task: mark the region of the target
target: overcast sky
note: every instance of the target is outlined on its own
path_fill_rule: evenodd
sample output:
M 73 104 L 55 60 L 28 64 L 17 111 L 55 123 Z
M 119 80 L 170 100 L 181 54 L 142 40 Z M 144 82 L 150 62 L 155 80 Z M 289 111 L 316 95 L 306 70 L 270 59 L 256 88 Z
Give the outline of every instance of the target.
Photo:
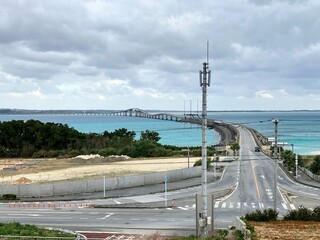
M 28 0 L 0 0 L 0 108 L 45 109 L 126 109 L 134 107 L 145 109 L 180 110 L 189 109 L 191 100 L 193 110 L 201 106 L 201 89 L 199 85 L 199 72 L 206 57 L 206 41 L 210 41 L 210 55 L 211 85 L 208 90 L 208 110 L 265 110 L 320 109 L 320 0 L 106 0 L 102 1 L 68 0 Z

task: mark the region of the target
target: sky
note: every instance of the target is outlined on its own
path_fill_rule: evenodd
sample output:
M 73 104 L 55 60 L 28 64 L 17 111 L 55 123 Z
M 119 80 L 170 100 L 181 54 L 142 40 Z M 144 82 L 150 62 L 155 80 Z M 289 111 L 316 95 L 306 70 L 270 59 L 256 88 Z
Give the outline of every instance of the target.
M 208 90 L 208 110 L 320 110 L 320 0 L 136 0 L 31 0 L 0 0 L 0 108 L 35 109 L 43 110 L 48 109 L 100 109 L 113 110 L 134 108 L 166 110 L 201 109 L 202 94 L 199 82 L 199 71 L 206 60 L 206 47 L 209 40 L 209 65 L 211 72 L 211 84 Z

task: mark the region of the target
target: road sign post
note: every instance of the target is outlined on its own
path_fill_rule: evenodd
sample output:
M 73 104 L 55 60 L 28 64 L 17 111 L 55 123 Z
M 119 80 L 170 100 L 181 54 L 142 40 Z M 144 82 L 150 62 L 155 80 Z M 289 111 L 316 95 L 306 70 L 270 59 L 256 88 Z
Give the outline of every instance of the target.
M 187 151 L 187 152 L 188 156 L 187 154 L 188 158 L 188 169 L 190 166 L 190 148 L 189 147 L 186 149 L 182 149 L 182 151 Z

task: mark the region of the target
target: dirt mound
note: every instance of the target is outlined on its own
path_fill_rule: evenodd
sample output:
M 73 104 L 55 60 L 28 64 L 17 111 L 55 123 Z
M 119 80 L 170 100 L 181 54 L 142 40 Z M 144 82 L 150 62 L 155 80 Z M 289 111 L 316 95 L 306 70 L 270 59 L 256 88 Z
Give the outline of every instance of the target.
M 129 159 L 131 157 L 129 157 L 125 155 L 117 156 L 119 155 L 112 155 L 108 157 L 103 157 L 99 155 L 80 155 L 76 157 L 71 159 L 66 160 L 66 162 L 70 163 L 79 164 L 101 164 L 111 162 L 124 161 Z
M 25 177 L 20 177 L 20 178 L 13 182 L 13 184 L 28 184 L 32 183 L 32 180 L 29 179 Z

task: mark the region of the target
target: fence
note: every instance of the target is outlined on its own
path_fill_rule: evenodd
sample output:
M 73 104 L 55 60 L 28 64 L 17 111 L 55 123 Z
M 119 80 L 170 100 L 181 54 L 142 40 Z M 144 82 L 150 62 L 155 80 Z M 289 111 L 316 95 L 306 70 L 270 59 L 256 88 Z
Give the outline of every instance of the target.
M 313 174 L 311 171 L 303 167 L 299 166 L 299 169 L 312 179 L 318 182 L 320 182 L 320 175 Z
M 46 196 L 65 195 L 96 192 L 105 190 L 112 190 L 147 185 L 163 183 L 165 176 L 168 178 L 168 182 L 173 182 L 185 179 L 198 177 L 201 176 L 201 167 L 193 167 L 191 168 L 182 169 L 163 172 L 151 173 L 139 175 L 125 176 L 121 176 L 110 178 L 87 179 L 72 181 L 66 181 L 46 183 L 32 184 L 6 185 L 0 185 L 0 195 L 7 194 L 15 194 L 21 197 L 35 197 Z

